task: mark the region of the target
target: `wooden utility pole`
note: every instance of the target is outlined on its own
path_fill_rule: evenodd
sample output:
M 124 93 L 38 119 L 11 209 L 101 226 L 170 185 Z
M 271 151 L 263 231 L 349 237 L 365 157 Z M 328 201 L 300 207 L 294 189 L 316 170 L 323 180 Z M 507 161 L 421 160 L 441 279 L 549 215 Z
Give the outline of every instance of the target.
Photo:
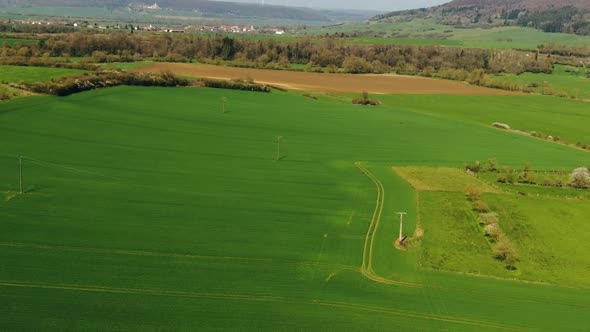
M 226 101 L 227 103 L 227 99 L 226 97 L 222 97 L 222 113 L 226 113 L 225 107 Z
M 23 163 L 22 156 L 20 156 L 19 159 L 19 180 L 20 194 L 22 194 L 24 193 L 23 182 Z
M 402 240 L 402 236 L 403 220 L 403 216 L 407 214 L 406 212 L 399 212 L 396 214 L 400 215 L 400 222 L 399 239 L 400 244 Z
M 279 161 L 280 159 L 280 145 L 281 139 L 284 137 L 280 136 L 278 136 L 276 137 L 277 145 L 277 153 L 276 160 Z

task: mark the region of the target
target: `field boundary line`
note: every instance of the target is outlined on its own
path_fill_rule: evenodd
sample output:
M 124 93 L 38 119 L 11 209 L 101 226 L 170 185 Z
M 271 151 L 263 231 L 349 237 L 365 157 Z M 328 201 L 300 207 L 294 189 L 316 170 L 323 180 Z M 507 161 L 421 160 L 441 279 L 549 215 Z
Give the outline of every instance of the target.
M 57 246 L 38 244 L 33 244 L 10 242 L 0 242 L 0 247 L 24 248 L 46 250 L 56 250 L 76 252 L 87 252 L 120 255 L 124 255 L 150 257 L 169 257 L 190 259 L 203 260 L 229 260 L 249 262 L 272 263 L 280 263 L 316 267 L 335 268 L 359 273 L 359 269 L 353 266 L 338 264 L 332 264 L 317 262 L 267 258 L 257 258 L 241 257 L 223 256 L 201 255 L 174 253 L 169 253 L 145 251 L 118 249 L 108 249 L 84 247 L 79 247 Z
M 353 310 L 358 310 L 383 313 L 394 316 L 398 316 L 468 325 L 498 328 L 509 330 L 521 330 L 526 329 L 523 327 L 493 322 L 459 318 L 448 316 L 421 313 L 408 311 L 398 310 L 386 307 L 366 305 L 343 302 L 334 302 L 330 301 L 297 299 L 277 296 L 223 293 L 203 293 L 179 291 L 144 289 L 110 287 L 90 285 L 47 283 L 37 283 L 22 281 L 10 281 L 0 280 L 0 287 L 43 289 L 119 294 L 195 298 L 202 298 L 224 300 L 246 301 L 259 302 L 274 302 L 288 304 L 300 304 L 332 307 Z
M 376 205 L 369 226 L 369 228 L 365 236 L 365 240 L 363 248 L 362 259 L 362 263 L 360 271 L 363 275 L 369 279 L 379 283 L 415 288 L 423 288 L 424 286 L 420 284 L 399 281 L 385 278 L 374 272 L 373 265 L 373 252 L 375 239 L 380 223 L 383 211 L 385 194 L 383 185 L 370 171 L 363 166 L 361 162 L 355 162 L 356 167 L 368 177 L 372 180 L 376 187 L 377 191 Z

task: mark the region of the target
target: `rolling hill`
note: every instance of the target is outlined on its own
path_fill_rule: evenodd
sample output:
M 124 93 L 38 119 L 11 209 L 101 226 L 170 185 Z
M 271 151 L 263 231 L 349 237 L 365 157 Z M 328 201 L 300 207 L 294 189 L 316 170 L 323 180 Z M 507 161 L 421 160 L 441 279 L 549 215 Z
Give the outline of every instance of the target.
M 565 0 L 557 2 L 546 0 L 455 0 L 440 6 L 414 10 L 393 12 L 377 16 L 371 19 L 375 21 L 388 20 L 409 20 L 415 18 L 434 18 L 437 22 L 453 26 L 466 28 L 473 27 L 488 27 L 514 25 L 537 28 L 546 32 L 558 32 L 573 33 L 581 35 L 590 35 L 590 2 L 585 0 Z
M 156 2 L 162 11 L 183 11 L 200 12 L 203 16 L 218 15 L 223 15 L 235 17 L 256 17 L 297 20 L 306 21 L 330 21 L 331 13 L 324 11 L 320 11 L 307 8 L 289 7 L 283 6 L 236 3 L 221 1 L 197 0 L 163 0 Z M 152 5 L 153 1 L 148 2 L 128 0 L 91 0 L 87 1 L 81 0 L 61 0 L 57 1 L 49 0 L 0 0 L 0 7 L 93 7 L 114 9 L 131 7 L 135 6 Z

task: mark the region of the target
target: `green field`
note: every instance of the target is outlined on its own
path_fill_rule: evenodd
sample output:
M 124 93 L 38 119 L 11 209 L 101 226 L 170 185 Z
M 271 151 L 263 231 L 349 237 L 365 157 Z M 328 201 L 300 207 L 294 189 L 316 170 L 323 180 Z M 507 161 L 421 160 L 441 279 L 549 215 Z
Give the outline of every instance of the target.
M 118 69 L 127 70 L 135 69 L 144 66 L 154 63 L 150 61 L 140 61 L 138 62 L 126 62 L 114 63 L 110 63 L 100 64 L 105 67 L 118 68 Z
M 534 88 L 537 93 L 543 93 L 544 90 L 551 89 L 556 92 L 565 94 L 567 96 L 573 96 L 584 99 L 590 99 L 590 78 L 587 76 L 590 72 L 584 68 L 559 65 L 556 65 L 552 74 L 532 73 L 524 73 L 520 75 L 506 74 L 493 76 L 497 80 L 524 84 Z
M 532 28 L 516 27 L 501 27 L 486 29 L 459 29 L 451 26 L 439 24 L 431 19 L 414 19 L 408 22 L 366 22 L 316 28 L 306 30 L 307 34 L 318 35 L 341 33 L 357 33 L 363 37 L 352 38 L 349 42 L 366 43 L 422 44 L 506 49 L 518 48 L 527 49 L 536 49 L 539 44 L 555 44 L 577 46 L 584 46 L 590 44 L 590 37 L 571 34 L 557 33 L 546 33 Z
M 0 65 L 0 82 L 15 83 L 25 83 L 44 82 L 68 76 L 73 76 L 82 74 L 87 71 L 82 70 L 58 68 L 40 67 L 18 66 L 14 66 Z
M 15 44 L 34 44 L 38 42 L 35 40 L 24 39 L 8 38 L 0 38 L 0 46 L 4 45 L 4 43 L 6 43 L 11 46 Z
M 569 282 L 572 278 L 551 278 L 552 286 L 443 272 L 422 265 L 420 250 L 399 251 L 391 245 L 397 234 L 397 211 L 407 211 L 406 234 L 414 232 L 418 205 L 415 189 L 392 171 L 391 166 L 436 166 L 459 167 L 466 162 L 494 156 L 506 165 L 521 165 L 528 161 L 540 168 L 572 169 L 590 162 L 589 153 L 489 128 L 459 117 L 422 114 L 400 103 L 405 97 L 384 97 L 385 105 L 373 109 L 351 105 L 327 96 L 314 100 L 289 93 L 274 92 L 270 94 L 209 89 L 117 87 L 64 97 L 33 97 L 0 104 L 0 141 L 0 176 L 0 234 L 0 329 L 7 330 L 292 330 L 379 331 L 395 329 L 423 331 L 585 330 L 590 290 Z M 533 113 L 536 104 L 550 104 L 545 97 L 522 96 L 486 100 L 501 109 L 507 101 L 521 106 L 517 110 Z M 520 211 L 539 226 L 548 247 L 563 239 L 551 239 L 551 218 L 532 220 L 535 203 L 524 199 Z M 588 208 L 569 202 L 578 211 L 570 216 L 580 235 L 589 231 L 583 220 Z M 420 96 L 423 104 L 454 105 L 461 97 Z M 492 274 L 493 260 L 481 253 L 482 261 L 467 260 L 485 267 L 462 267 Z M 24 195 L 18 195 L 18 158 L 24 155 Z M 426 233 L 421 247 L 440 252 L 444 246 Z M 282 136 L 280 161 L 275 160 L 277 136 Z M 511 205 L 500 198 L 489 203 L 499 208 Z M 222 113 L 221 98 L 226 98 L 227 113 Z M 457 255 L 464 255 L 471 246 L 462 246 Z M 560 251 L 572 247 L 574 242 L 559 246 Z
M 535 131 L 559 137 L 571 143 L 581 142 L 586 144 L 590 144 L 590 133 L 587 129 L 585 120 L 590 114 L 590 109 L 587 102 L 569 100 L 562 98 L 547 96 L 454 96 L 453 95 L 424 97 L 420 95 L 390 95 L 378 97 L 385 105 L 402 109 L 475 124 L 490 126 L 495 122 L 506 123 L 514 129 L 530 132 Z M 505 162 L 499 159 L 500 164 Z
M 590 212 L 588 202 L 588 190 L 578 190 L 571 188 L 552 188 L 528 185 L 498 186 L 491 175 L 496 173 L 483 173 L 481 179 L 468 175 L 461 169 L 455 169 L 456 174 L 444 176 L 439 168 L 396 168 L 396 172 L 401 175 L 420 191 L 419 198 L 421 226 L 425 235 L 418 248 L 420 266 L 430 269 L 525 280 L 542 283 L 561 284 L 588 288 L 590 284 L 585 276 L 590 272 L 590 266 L 585 254 L 590 248 L 581 234 L 587 229 L 586 220 Z M 488 186 L 497 186 L 496 190 L 490 191 L 482 196 L 483 201 L 489 204 L 491 212 L 496 213 L 502 231 L 514 242 L 519 259 L 516 270 L 506 270 L 501 262 L 493 259 L 493 241 L 485 237 L 483 226 L 479 224 L 479 215 L 474 211 L 465 194 L 467 188 L 479 187 L 482 193 L 486 190 L 485 182 L 489 182 Z M 457 183 L 446 185 L 451 179 L 457 179 Z M 532 192 L 524 188 L 536 188 Z M 472 181 L 465 181 L 465 177 L 469 177 Z

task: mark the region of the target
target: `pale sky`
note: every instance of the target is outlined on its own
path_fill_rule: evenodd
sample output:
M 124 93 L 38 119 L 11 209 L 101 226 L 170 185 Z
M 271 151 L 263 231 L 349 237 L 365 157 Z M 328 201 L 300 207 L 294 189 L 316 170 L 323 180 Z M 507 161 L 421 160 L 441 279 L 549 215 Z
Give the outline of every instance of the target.
M 376 10 L 389 11 L 427 7 L 438 5 L 451 1 L 449 0 L 363 0 L 291 0 L 227 0 L 225 1 L 238 2 L 260 3 L 279 5 L 297 6 L 304 7 L 333 9 L 331 8 L 346 9 L 355 9 Z

